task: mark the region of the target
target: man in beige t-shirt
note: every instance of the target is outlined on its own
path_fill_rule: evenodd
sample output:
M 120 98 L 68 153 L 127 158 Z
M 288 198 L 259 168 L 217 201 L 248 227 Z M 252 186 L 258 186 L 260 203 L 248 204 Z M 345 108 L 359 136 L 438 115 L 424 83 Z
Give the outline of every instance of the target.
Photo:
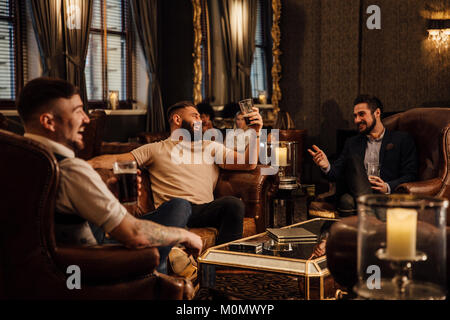
M 145 145 L 129 153 L 117 155 L 104 155 L 90 160 L 91 165 L 95 168 L 102 167 L 109 168 L 114 161 L 136 160 L 139 166 L 147 169 L 150 175 L 152 191 L 156 208 L 175 197 L 188 200 L 192 206 L 192 213 L 187 222 L 187 227 L 216 227 L 219 231 L 217 244 L 234 240 L 242 237 L 243 225 L 243 219 L 245 211 L 244 203 L 236 197 L 223 197 L 215 200 L 213 194 L 219 175 L 219 168 L 233 170 L 252 170 L 256 168 L 259 151 L 259 137 L 263 122 L 257 108 L 253 108 L 253 112 L 246 115 L 250 120 L 250 124 L 255 133 L 252 137 L 254 143 L 250 143 L 243 156 L 219 143 L 201 139 L 201 124 L 200 115 L 195 106 L 190 102 L 184 101 L 169 107 L 168 116 L 171 132 L 171 136 L 166 140 Z M 193 136 L 195 141 L 190 141 Z

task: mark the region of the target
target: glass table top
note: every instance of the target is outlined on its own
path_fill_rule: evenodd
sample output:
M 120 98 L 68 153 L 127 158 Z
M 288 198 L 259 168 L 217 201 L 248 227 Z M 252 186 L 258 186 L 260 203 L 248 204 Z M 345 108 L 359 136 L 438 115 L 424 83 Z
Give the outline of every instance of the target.
M 199 259 L 199 264 L 206 264 L 267 271 L 298 275 L 321 276 L 328 273 L 326 262 L 326 256 L 312 257 L 313 252 L 316 245 L 321 238 L 321 234 L 329 228 L 336 219 L 328 219 L 318 218 L 294 224 L 283 228 L 303 228 L 313 233 L 317 236 L 317 240 L 306 243 L 291 242 L 285 243 L 281 243 L 274 240 L 266 232 L 228 243 L 210 248 Z

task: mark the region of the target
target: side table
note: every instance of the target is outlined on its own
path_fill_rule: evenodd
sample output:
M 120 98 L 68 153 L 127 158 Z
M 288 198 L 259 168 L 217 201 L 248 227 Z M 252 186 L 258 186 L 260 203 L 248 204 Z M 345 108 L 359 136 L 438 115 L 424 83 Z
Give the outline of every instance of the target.
M 305 215 L 305 220 L 308 220 L 308 213 L 309 203 L 314 199 L 315 193 L 315 185 L 311 184 L 292 184 L 284 185 L 280 183 L 277 190 L 272 199 L 269 218 L 269 227 L 281 227 L 295 223 L 294 219 L 296 211 L 302 210 L 306 210 Z M 306 205 L 302 208 L 299 207 L 299 203 L 302 199 Z

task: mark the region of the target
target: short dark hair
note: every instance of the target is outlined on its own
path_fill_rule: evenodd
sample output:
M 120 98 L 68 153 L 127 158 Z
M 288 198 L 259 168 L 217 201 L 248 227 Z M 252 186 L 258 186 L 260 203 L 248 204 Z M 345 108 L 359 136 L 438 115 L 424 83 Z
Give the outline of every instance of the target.
M 55 100 L 62 98 L 69 99 L 80 92 L 78 88 L 69 82 L 61 79 L 43 77 L 39 77 L 30 81 L 25 85 L 20 94 L 16 104 L 19 115 L 23 122 L 27 123 L 32 117 L 36 113 L 44 106 L 51 104 Z
M 167 109 L 167 117 L 169 121 L 173 113 L 178 110 L 181 109 L 188 107 L 192 107 L 196 108 L 195 104 L 193 102 L 189 101 L 180 101 L 182 102 L 178 102 L 171 106 Z
M 378 107 L 379 108 L 382 115 L 383 111 L 383 105 L 381 101 L 375 96 L 367 94 L 360 94 L 362 95 L 358 95 L 354 101 L 354 106 L 361 103 L 367 103 L 372 113 L 374 113 Z
M 241 110 L 239 104 L 236 102 L 232 102 L 225 104 L 225 105 L 222 112 L 222 117 L 225 118 L 234 118 L 237 112 Z
M 206 102 L 203 102 L 196 105 L 197 109 L 200 114 L 204 114 L 209 115 L 211 121 L 213 121 L 215 117 L 215 113 L 214 110 L 210 104 Z

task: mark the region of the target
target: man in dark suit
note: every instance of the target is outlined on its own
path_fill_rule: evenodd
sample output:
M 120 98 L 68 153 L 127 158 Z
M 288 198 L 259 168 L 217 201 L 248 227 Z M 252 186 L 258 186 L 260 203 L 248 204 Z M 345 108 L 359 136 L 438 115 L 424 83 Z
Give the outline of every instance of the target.
M 341 216 L 356 214 L 356 199 L 359 195 L 374 193 L 391 194 L 399 184 L 416 180 L 418 164 L 416 148 L 413 139 L 405 132 L 386 130 L 381 120 L 382 104 L 378 98 L 368 95 L 359 95 L 354 102 L 354 122 L 357 127 L 359 134 L 346 140 L 343 150 L 338 158 L 334 163 L 330 164 L 325 153 L 315 145 L 312 146 L 314 150 L 308 149 L 308 151 L 313 157 L 314 162 L 319 166 L 328 180 L 336 183 L 337 208 Z M 379 168 L 373 171 L 371 167 Z

